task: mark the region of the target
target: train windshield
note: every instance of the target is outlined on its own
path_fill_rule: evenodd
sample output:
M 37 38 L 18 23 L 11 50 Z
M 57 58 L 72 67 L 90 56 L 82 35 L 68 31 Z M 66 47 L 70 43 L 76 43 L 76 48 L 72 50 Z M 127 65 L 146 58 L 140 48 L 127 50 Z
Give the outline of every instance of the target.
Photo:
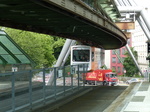
M 90 60 L 90 50 L 88 49 L 73 49 L 73 58 L 72 56 L 73 60 L 71 61 L 73 61 L 76 62 L 74 61 L 81 62 L 89 62 Z

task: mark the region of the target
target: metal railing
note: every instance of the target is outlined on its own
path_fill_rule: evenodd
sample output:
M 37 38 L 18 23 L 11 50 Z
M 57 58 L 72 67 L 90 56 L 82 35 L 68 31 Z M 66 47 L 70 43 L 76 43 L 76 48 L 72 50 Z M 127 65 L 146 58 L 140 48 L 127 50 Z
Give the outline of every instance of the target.
M 5 73 L 1 73 L 0 76 L 0 108 L 0 112 L 14 112 L 24 110 L 32 110 L 36 107 L 42 105 L 43 106 L 49 103 L 55 102 L 56 101 L 64 97 L 65 97 L 85 88 L 84 79 L 82 76 L 86 71 L 87 70 L 87 66 L 83 65 L 72 65 L 68 66 L 62 67 L 46 68 L 26 71 L 17 72 Z M 50 86 L 48 82 L 53 74 L 53 77 L 54 75 L 53 82 Z M 82 66 L 83 70 L 84 71 L 79 71 L 80 66 L 81 68 Z

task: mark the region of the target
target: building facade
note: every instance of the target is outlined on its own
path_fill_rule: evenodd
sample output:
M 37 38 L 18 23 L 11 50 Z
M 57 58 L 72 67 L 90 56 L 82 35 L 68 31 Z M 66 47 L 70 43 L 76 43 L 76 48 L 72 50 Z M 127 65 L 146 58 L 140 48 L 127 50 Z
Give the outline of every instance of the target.
M 147 45 L 146 41 L 148 40 L 142 29 L 138 23 L 136 20 L 135 25 L 135 29 L 132 34 L 132 41 L 133 39 L 132 44 L 134 48 L 138 53 L 138 61 L 137 59 L 140 68 L 143 73 L 148 70 L 148 63 L 149 63 L 146 59 L 147 55 L 148 57 L 147 49 Z
M 110 61 L 111 65 L 110 63 L 111 67 L 110 68 L 116 71 L 118 75 L 123 75 L 126 71 L 123 66 L 122 62 L 126 56 L 125 54 L 126 50 L 126 47 L 125 46 L 119 49 L 113 50 L 110 51 Z M 128 41 L 128 44 L 130 48 L 132 45 L 132 40 L 131 37 Z
M 147 72 L 149 67 L 148 68 L 149 64 L 149 61 L 145 59 L 148 55 L 147 50 L 147 45 L 146 41 L 148 40 L 146 36 L 140 26 L 136 20 L 135 23 L 135 28 L 132 32 L 131 35 L 131 37 L 128 41 L 129 48 L 130 47 L 134 47 L 134 50 L 137 51 L 138 55 L 138 59 L 137 62 L 139 65 L 139 67 L 143 73 Z M 119 75 L 123 75 L 126 71 L 123 66 L 115 52 L 116 52 L 123 61 L 126 56 L 123 54 L 127 51 L 125 46 L 119 49 L 107 51 L 107 53 L 106 57 L 108 57 L 111 59 L 106 58 L 105 62 L 106 66 L 107 66 L 112 69 L 116 71 L 118 74 Z M 108 56 L 109 55 L 111 56 Z M 108 64 L 109 63 L 111 64 Z

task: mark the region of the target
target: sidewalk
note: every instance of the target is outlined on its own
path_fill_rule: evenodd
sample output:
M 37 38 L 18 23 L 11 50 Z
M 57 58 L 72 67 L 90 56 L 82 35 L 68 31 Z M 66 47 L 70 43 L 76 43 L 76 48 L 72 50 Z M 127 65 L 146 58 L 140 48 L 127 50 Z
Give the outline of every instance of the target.
M 122 112 L 150 112 L 150 83 L 148 82 L 142 82 L 144 83 L 140 83 L 138 88 L 137 89 L 133 94 L 131 97 L 130 101 L 128 102 L 127 103 L 121 111 Z
M 104 111 L 102 112 L 150 112 L 150 82 L 142 82 L 138 83 L 134 83 L 129 86 L 113 103 Z

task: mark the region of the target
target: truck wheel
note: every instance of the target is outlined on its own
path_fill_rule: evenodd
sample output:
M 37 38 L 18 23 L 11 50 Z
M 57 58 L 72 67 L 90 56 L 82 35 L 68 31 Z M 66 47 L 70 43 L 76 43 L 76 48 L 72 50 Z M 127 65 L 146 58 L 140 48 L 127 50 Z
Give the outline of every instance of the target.
M 114 84 L 111 84 L 111 86 L 114 86 Z
M 87 80 L 87 84 L 90 85 L 91 85 L 91 82 Z
M 108 85 L 106 81 L 104 81 L 103 84 L 103 86 L 107 86 Z
M 84 84 L 88 84 L 87 79 L 84 83 Z
M 88 84 L 91 85 L 90 81 Z
M 95 85 L 95 82 L 93 82 L 93 85 Z

